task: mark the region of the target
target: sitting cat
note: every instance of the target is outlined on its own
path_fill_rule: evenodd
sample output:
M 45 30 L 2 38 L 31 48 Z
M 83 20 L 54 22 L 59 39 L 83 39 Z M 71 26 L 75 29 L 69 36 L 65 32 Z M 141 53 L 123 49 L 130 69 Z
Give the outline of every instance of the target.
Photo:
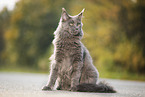
M 60 21 L 58 26 L 55 32 L 54 31 L 55 39 L 53 40 L 54 48 L 54 52 L 50 59 L 51 59 L 51 69 L 48 84 L 41 89 L 44 90 L 51 90 L 53 87 L 56 81 L 57 81 L 58 84 L 57 89 L 60 90 L 67 90 L 85 92 L 115 92 L 115 91 L 112 87 L 107 85 L 107 84 L 101 82 L 97 84 L 97 79 L 98 81 L 99 74 L 97 70 L 93 64 L 92 59 L 87 49 L 80 40 L 82 40 L 81 39 L 83 35 L 82 26 L 83 26 L 82 22 L 81 22 L 84 10 L 84 8 L 78 15 L 74 16 L 70 16 L 63 7 L 62 9 L 62 13 Z

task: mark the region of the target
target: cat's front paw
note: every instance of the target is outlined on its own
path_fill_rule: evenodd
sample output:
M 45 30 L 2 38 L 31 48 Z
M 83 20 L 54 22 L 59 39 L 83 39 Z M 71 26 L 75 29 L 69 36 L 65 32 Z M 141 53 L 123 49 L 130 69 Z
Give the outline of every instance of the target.
M 55 89 L 60 90 L 61 90 L 61 86 L 59 86 Z
M 51 90 L 51 88 L 47 86 L 45 86 L 41 89 L 44 91 Z

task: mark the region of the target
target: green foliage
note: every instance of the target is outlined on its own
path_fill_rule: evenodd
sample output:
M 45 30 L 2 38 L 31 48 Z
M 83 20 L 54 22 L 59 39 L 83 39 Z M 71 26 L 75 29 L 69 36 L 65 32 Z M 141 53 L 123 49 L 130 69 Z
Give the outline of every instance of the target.
M 141 0 L 137 0 L 137 2 L 135 3 L 129 2 L 125 2 L 125 0 L 123 0 L 122 4 L 121 2 L 121 7 L 119 13 L 119 21 L 120 31 L 124 32 L 126 39 L 122 42 L 120 42 L 118 49 L 117 49 L 119 53 L 120 59 L 119 58 L 115 59 L 116 62 L 120 64 L 128 70 L 132 72 L 145 73 L 145 27 L 144 29 L 145 21 L 145 14 L 143 10 L 145 10 L 145 1 Z
M 6 9 L 8 8 L 5 8 L 1 11 L 0 16 L 0 66 L 4 65 L 2 63 L 4 62 L 3 58 L 4 58 L 3 51 L 5 48 L 5 44 L 6 46 L 4 35 L 6 30 L 9 26 L 10 20 L 10 15 L 11 13 Z
M 105 72 L 103 73 L 99 73 L 103 76 L 108 77 L 107 72 L 111 72 L 111 76 L 115 72 L 122 72 L 122 74 L 128 74 L 125 72 L 130 72 L 134 74 L 136 73 L 140 73 L 144 74 L 145 72 L 145 26 L 144 28 L 145 19 L 144 15 L 145 3 L 143 0 L 137 0 L 137 2 L 133 2 L 132 0 L 110 0 L 112 1 L 106 0 L 35 0 L 35 2 L 31 0 L 20 0 L 16 5 L 15 9 L 10 12 L 5 9 L 0 13 L 0 30 L 0 64 L 6 64 L 14 66 L 24 66 L 31 67 L 39 69 L 46 71 L 49 66 L 49 62 L 48 59 L 53 51 L 51 43 L 53 38 L 53 34 L 58 24 L 61 13 L 61 8 L 65 7 L 70 14 L 73 15 L 77 14 L 84 8 L 86 9 L 84 15 L 83 21 L 84 25 L 83 27 L 84 33 L 83 43 L 86 45 L 90 52 L 93 59 L 95 65 L 99 70 L 99 72 Z
M 56 28 L 59 21 L 59 18 L 61 11 L 62 10 L 56 11 L 66 4 L 67 6 L 68 1 L 61 0 L 53 2 L 53 0 L 35 0 L 35 2 L 34 2 L 31 0 L 22 0 L 17 3 L 15 8 L 11 15 L 10 19 L 10 23 L 8 24 L 11 26 L 5 29 L 3 37 L 6 43 L 5 44 L 5 50 L 3 50 L 2 60 L 4 60 L 5 61 L 1 64 L 7 64 L 24 66 L 28 66 L 36 68 L 40 65 L 37 64 L 41 63 L 43 63 L 38 61 L 45 55 L 49 48 L 52 40 L 53 38 L 53 33 Z M 45 56 L 48 57 L 50 56 Z M 44 60 L 47 61 L 49 60 Z

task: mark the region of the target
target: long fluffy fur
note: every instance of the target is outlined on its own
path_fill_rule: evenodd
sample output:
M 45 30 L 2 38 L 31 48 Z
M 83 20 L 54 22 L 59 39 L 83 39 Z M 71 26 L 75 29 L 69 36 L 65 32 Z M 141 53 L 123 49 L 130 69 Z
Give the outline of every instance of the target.
M 115 93 L 117 92 L 113 89 L 114 88 L 108 85 L 108 84 L 104 82 L 100 82 L 99 84 L 89 84 L 85 83 L 78 85 L 76 91 L 83 92 L 94 92 L 107 93 Z
M 71 16 L 68 14 L 67 13 L 65 9 L 63 7 L 62 12 L 62 14 L 58 27 L 54 33 L 55 37 L 54 41 L 53 39 L 54 48 L 54 52 L 52 56 L 51 57 L 51 69 L 50 73 L 49 80 L 46 86 L 44 86 L 42 90 L 49 90 L 53 89 L 56 81 L 58 83 L 57 88 L 57 89 L 62 90 L 67 90 L 85 92 L 110 92 L 112 93 L 116 91 L 110 86 L 105 83 L 101 82 L 98 84 L 96 84 L 99 77 L 99 73 L 98 71 L 93 64 L 93 61 L 87 49 L 83 44 L 81 41 L 81 40 L 83 36 L 83 32 L 82 27 L 83 25 L 81 21 L 83 14 L 84 9 L 82 12 L 75 16 Z

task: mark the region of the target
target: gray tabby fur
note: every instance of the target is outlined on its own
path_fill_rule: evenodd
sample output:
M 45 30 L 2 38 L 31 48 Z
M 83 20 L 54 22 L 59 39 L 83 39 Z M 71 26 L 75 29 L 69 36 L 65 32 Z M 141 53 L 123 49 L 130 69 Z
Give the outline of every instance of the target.
M 42 88 L 44 89 L 42 90 L 49 90 L 53 89 L 55 83 L 57 82 L 58 84 L 57 89 L 60 90 L 66 90 L 77 91 L 77 86 L 85 83 L 88 84 L 92 84 L 96 85 L 99 75 L 98 71 L 93 64 L 92 59 L 87 49 L 83 44 L 81 41 L 83 34 L 82 26 L 83 26 L 82 22 L 81 22 L 84 10 L 84 8 L 78 15 L 74 16 L 70 16 L 63 7 L 62 9 L 62 13 L 60 21 L 58 26 L 55 32 L 54 33 L 55 37 L 53 41 L 54 48 L 54 52 L 50 59 L 51 59 L 51 69 L 48 84 Z

